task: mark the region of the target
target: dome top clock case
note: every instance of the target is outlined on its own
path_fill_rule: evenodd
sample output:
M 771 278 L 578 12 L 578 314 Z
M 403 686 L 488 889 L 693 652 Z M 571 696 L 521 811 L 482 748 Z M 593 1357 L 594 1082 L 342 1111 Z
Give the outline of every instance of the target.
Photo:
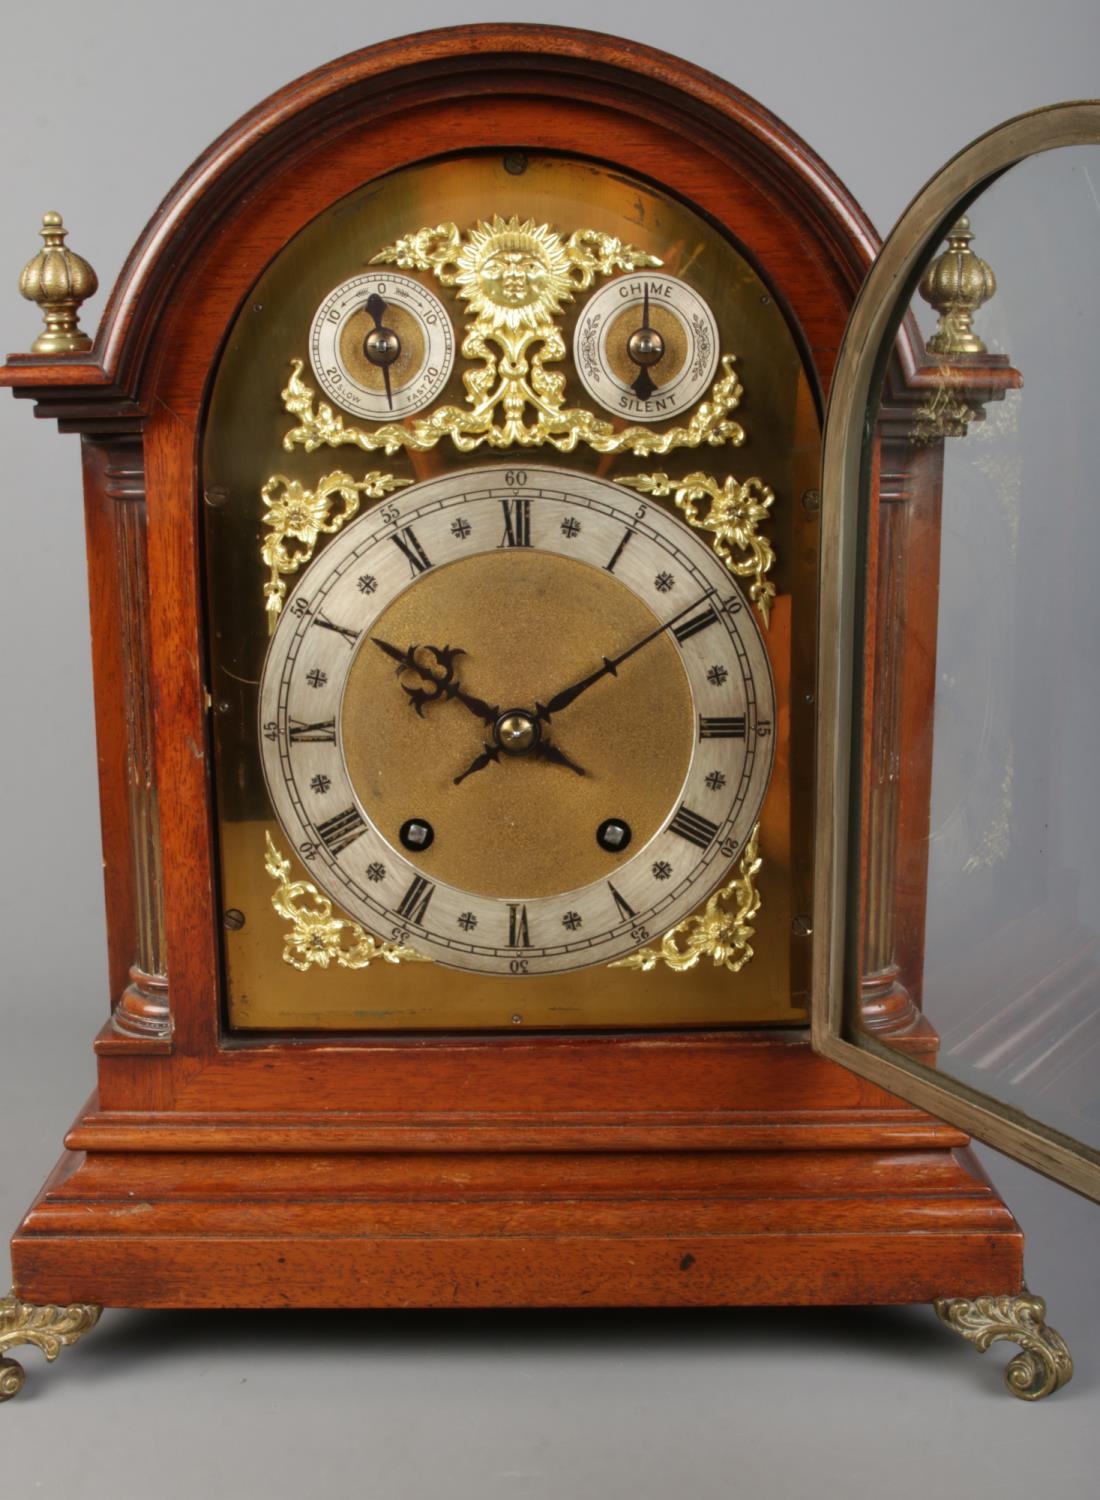
M 841 185 L 765 111 L 709 75 L 644 48 L 553 28 L 488 26 L 385 44 L 313 73 L 226 135 L 170 196 L 116 287 L 93 348 L 78 327 L 79 269 L 57 221 L 24 281 L 50 326 L 33 355 L 12 357 L 2 378 L 83 434 L 93 607 L 124 628 L 94 632 L 111 968 L 111 1015 L 96 1041 L 100 1088 L 68 1137 L 65 1158 L 13 1239 L 14 1293 L 0 1305 L 0 1347 L 70 1343 L 108 1306 L 696 1304 L 936 1299 L 946 1319 L 980 1344 L 1017 1337 L 1028 1349 L 1016 1394 L 1036 1396 L 1069 1378 L 1068 1355 L 1022 1287 L 1020 1231 L 950 1126 L 814 1051 L 808 1029 L 815 932 L 842 902 L 821 896 L 830 847 L 814 785 L 837 737 L 817 715 L 821 416 L 842 332 L 875 239 Z M 846 856 L 889 892 L 904 947 L 923 910 L 928 875 L 898 855 L 906 827 L 872 791 L 870 829 Z M 889 962 L 865 974 L 859 1017 L 925 1067 L 939 1042 L 894 974 L 893 926 L 864 908 Z M 934 535 L 947 425 L 933 402 L 895 480 Z M 993 401 L 1020 383 L 1008 360 L 961 350 L 950 389 Z M 899 389 L 948 388 L 907 327 L 890 345 Z M 919 652 L 896 637 L 889 670 L 920 676 Z M 874 708 L 888 758 L 901 724 Z M 928 797 L 919 766 L 905 797 Z M 5 1361 L 4 1395 L 23 1378 Z M 111 713 L 120 682 L 131 710 Z

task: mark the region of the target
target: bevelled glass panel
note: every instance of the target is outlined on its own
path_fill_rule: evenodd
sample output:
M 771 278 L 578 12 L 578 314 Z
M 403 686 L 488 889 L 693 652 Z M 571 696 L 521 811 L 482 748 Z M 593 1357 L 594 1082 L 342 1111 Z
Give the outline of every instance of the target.
M 862 728 L 857 814 L 862 852 L 850 962 L 859 964 L 859 984 L 849 984 L 848 1039 L 903 1053 L 911 1067 L 955 1079 L 1039 1123 L 1100 1149 L 1100 416 L 1100 145 L 1079 145 L 1043 152 L 1011 168 L 964 205 L 967 214 L 929 247 L 911 296 L 898 308 L 881 385 L 873 386 L 862 544 L 865 615 L 857 630 Z

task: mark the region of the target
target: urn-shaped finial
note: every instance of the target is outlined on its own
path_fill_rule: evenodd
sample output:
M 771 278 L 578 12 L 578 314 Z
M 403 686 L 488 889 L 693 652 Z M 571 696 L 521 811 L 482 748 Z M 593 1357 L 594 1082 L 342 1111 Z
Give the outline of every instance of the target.
M 927 341 L 928 352 L 944 355 L 970 355 L 987 353 L 986 345 L 972 328 L 973 314 L 996 292 L 996 279 L 990 266 L 969 248 L 973 237 L 968 219 L 964 216 L 955 223 L 947 238 L 947 248 L 927 267 L 919 286 L 920 295 L 940 314 L 937 330 Z
M 88 262 L 64 245 L 67 234 L 60 214 L 48 212 L 43 215 L 41 233 L 43 248 L 25 265 L 20 278 L 20 290 L 23 296 L 40 306 L 46 326 L 32 346 L 32 352 L 38 354 L 63 354 L 86 351 L 92 347 L 92 340 L 78 325 L 79 306 L 98 289 L 98 278 Z

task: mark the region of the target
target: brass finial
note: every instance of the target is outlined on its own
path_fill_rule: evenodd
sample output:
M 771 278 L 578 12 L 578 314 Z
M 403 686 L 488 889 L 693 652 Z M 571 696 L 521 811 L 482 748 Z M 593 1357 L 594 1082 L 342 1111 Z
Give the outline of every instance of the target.
M 920 295 L 940 314 L 937 330 L 927 341 L 928 352 L 944 355 L 970 355 L 987 353 L 986 345 L 972 329 L 973 314 L 996 292 L 996 279 L 990 266 L 970 249 L 972 235 L 968 217 L 960 218 L 949 232 L 946 249 L 927 267 L 919 286 Z
M 98 278 L 89 263 L 65 246 L 66 231 L 60 213 L 48 212 L 43 215 L 41 234 L 45 246 L 25 265 L 20 278 L 20 291 L 24 297 L 37 303 L 42 312 L 46 327 L 31 347 L 34 354 L 62 354 L 88 351 L 93 341 L 78 326 L 79 306 L 98 289 Z

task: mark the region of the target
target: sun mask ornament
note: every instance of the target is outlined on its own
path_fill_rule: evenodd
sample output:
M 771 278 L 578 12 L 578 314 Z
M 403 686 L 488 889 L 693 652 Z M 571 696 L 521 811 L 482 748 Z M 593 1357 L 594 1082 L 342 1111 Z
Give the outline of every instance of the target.
M 514 216 L 506 221 L 497 216 L 489 225 L 479 221 L 457 253 L 454 274 L 439 276 L 445 284 L 454 284 L 480 324 L 496 331 L 527 329 L 536 333 L 560 313 L 577 292 L 590 287 L 597 273 L 655 264 L 655 257 L 603 237 L 587 236 L 598 242 L 590 248 L 583 243 L 583 235 L 574 235 L 567 244 L 547 225 L 536 226 L 531 218 L 521 222 Z

